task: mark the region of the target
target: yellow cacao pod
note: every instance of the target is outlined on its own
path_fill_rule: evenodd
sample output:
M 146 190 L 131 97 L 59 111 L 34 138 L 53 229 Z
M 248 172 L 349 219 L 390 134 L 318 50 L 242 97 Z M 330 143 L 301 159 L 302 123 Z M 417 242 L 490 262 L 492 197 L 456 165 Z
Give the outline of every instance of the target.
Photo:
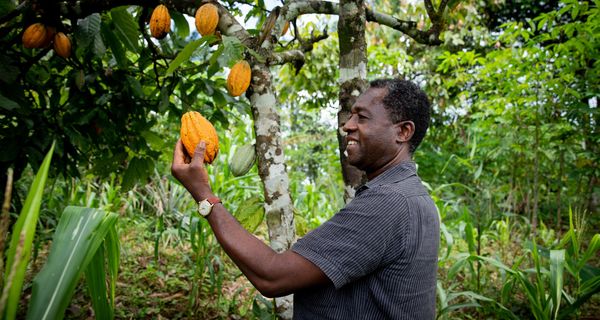
M 219 150 L 219 145 L 217 133 L 213 125 L 197 111 L 191 111 L 183 114 L 181 121 L 181 129 L 180 133 L 182 142 L 188 155 L 193 156 L 196 148 L 200 141 L 205 141 L 206 145 L 204 160 L 205 163 L 212 163 L 217 155 Z
M 150 27 L 151 35 L 155 38 L 159 39 L 163 39 L 170 31 L 170 16 L 167 7 L 161 4 L 156 7 L 153 11 L 150 21 Z
M 54 37 L 54 51 L 60 56 L 66 59 L 67 58 L 71 55 L 71 42 L 69 38 L 62 32 L 58 32 Z
M 218 9 L 215 5 L 208 3 L 200 6 L 196 12 L 195 17 L 195 23 L 197 30 L 202 36 L 207 35 L 213 34 L 215 31 L 219 21 L 219 16 Z
M 44 24 L 40 23 L 35 23 L 27 27 L 22 36 L 22 42 L 25 48 L 41 48 L 47 46 L 51 40 L 48 37 L 50 30 Z
M 236 149 L 235 153 L 234 153 L 229 165 L 230 170 L 234 176 L 241 176 L 247 173 L 252 167 L 255 161 L 256 155 L 255 146 L 252 144 L 246 144 Z
M 230 95 L 235 97 L 240 95 L 245 92 L 248 88 L 250 84 L 251 80 L 251 69 L 249 64 L 246 60 L 241 60 L 234 65 L 231 69 L 228 76 L 227 81 L 227 88 Z

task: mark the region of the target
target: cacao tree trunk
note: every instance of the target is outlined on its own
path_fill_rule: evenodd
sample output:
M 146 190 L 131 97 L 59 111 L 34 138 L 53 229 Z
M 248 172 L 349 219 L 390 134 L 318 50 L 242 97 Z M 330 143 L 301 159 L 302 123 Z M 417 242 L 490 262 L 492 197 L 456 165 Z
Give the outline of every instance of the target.
M 265 200 L 265 210 L 271 247 L 278 252 L 282 252 L 290 248 L 295 239 L 295 230 L 293 212 L 293 206 L 289 190 L 289 180 L 285 164 L 284 151 L 281 139 L 280 120 L 276 107 L 276 98 L 272 88 L 270 69 L 266 66 L 258 63 L 253 65 L 252 76 L 252 91 L 249 98 L 251 103 L 254 120 L 254 126 L 256 134 L 256 149 L 259 175 L 263 183 Z M 277 313 L 281 319 L 291 319 L 293 314 L 293 302 L 292 295 L 275 299 Z
M 344 140 L 346 133 L 341 129 L 350 116 L 350 110 L 356 99 L 369 86 L 366 80 L 367 68 L 366 43 L 365 36 L 365 23 L 366 19 L 365 12 L 364 0 L 340 0 L 340 6 L 338 28 L 340 56 L 340 60 L 339 64 L 340 68 L 340 85 L 339 100 L 340 108 L 338 114 L 338 137 L 340 158 L 344 183 L 345 184 L 344 197 L 347 203 L 353 198 L 356 188 L 366 181 L 366 176 L 364 172 L 349 164 L 345 152 L 346 144 Z

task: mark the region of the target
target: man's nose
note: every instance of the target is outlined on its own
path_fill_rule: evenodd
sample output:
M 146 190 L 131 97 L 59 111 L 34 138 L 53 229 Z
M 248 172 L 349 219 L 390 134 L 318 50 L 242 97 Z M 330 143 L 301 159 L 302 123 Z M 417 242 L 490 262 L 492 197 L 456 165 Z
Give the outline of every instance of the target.
M 355 115 L 351 115 L 349 119 L 345 122 L 342 128 L 343 131 L 346 132 L 357 129 L 356 128 L 356 126 Z

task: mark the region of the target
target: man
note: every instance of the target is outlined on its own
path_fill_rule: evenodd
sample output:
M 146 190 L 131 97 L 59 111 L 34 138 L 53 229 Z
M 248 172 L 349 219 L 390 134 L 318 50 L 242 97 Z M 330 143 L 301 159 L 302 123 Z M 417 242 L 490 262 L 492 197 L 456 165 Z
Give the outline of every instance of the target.
M 214 204 L 206 217 L 222 247 L 256 288 L 267 297 L 281 296 L 294 293 L 294 319 L 434 319 L 437 258 L 439 243 L 439 223 L 437 209 L 417 175 L 412 155 L 424 137 L 430 120 L 430 106 L 427 97 L 416 85 L 403 79 L 374 80 L 352 107 L 350 119 L 344 124 L 347 157 L 350 164 L 366 172 L 369 182 L 358 189 L 354 199 L 328 221 L 306 235 L 285 252 L 277 253 L 242 227 L 212 193 L 203 164 L 205 144 L 200 142 L 190 163 L 186 163 L 181 140 L 175 148 L 172 172 L 198 202 L 207 199 Z

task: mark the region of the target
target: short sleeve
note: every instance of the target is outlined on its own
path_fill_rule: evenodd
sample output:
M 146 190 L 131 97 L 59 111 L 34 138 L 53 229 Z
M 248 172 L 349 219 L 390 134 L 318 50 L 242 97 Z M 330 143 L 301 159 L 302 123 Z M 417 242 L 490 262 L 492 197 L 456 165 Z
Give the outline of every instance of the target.
M 389 260 L 391 255 L 400 255 L 404 251 L 408 213 L 408 206 L 404 196 L 385 187 L 377 187 L 363 191 L 357 196 L 344 208 L 336 214 L 329 220 L 307 234 L 293 245 L 292 250 L 309 260 L 321 269 L 333 283 L 335 287 L 339 288 L 374 271 Z

